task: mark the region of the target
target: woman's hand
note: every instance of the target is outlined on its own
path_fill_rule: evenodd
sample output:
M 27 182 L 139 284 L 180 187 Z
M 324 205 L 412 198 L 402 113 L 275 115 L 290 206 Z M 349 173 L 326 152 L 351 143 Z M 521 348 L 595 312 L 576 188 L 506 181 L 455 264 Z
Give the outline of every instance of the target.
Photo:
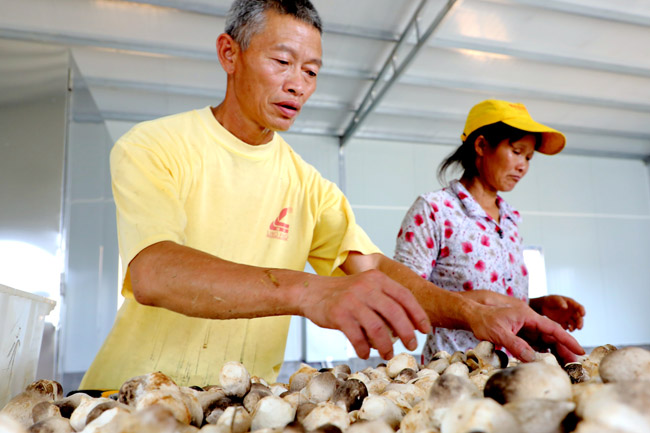
M 572 331 L 578 329 L 582 329 L 583 325 L 583 318 L 585 315 L 585 307 L 571 298 L 558 295 L 549 295 L 543 297 L 531 299 L 530 306 L 538 313 L 548 317 L 559 324 L 565 329 Z

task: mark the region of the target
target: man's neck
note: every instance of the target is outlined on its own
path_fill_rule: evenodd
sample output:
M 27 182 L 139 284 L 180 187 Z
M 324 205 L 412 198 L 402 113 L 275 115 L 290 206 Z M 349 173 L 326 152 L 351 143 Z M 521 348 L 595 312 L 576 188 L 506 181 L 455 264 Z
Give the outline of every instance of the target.
M 254 146 L 268 143 L 273 139 L 274 131 L 248 124 L 244 119 L 244 116 L 239 115 L 226 108 L 226 104 L 223 102 L 216 107 L 211 107 L 212 114 L 221 125 L 237 138 L 246 143 Z

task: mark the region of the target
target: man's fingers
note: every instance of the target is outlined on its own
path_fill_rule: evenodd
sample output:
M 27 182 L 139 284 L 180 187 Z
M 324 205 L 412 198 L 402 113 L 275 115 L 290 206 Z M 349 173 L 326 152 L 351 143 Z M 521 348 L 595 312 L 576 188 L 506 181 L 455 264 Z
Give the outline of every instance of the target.
M 412 320 L 403 306 L 397 302 L 391 297 L 382 295 L 370 300 L 370 305 L 374 310 L 378 314 L 383 318 L 388 328 L 392 330 L 394 335 L 400 338 L 404 345 L 409 350 L 415 350 L 417 347 L 417 340 L 414 332 L 417 325 Z
M 354 313 L 371 347 L 377 349 L 383 359 L 390 359 L 393 355 L 393 343 L 391 339 L 391 333 L 385 321 L 374 311 L 366 306 L 364 306 Z
M 432 331 L 431 323 L 429 318 L 426 313 L 413 294 L 407 289 L 400 285 L 396 286 L 389 286 L 384 290 L 385 294 L 398 303 L 404 310 L 412 326 L 421 332 L 427 334 Z
M 357 322 L 352 318 L 346 318 L 340 323 L 339 327 L 340 329 L 348 339 L 354 348 L 359 358 L 364 359 L 368 359 L 370 352 L 370 346 L 366 336 Z

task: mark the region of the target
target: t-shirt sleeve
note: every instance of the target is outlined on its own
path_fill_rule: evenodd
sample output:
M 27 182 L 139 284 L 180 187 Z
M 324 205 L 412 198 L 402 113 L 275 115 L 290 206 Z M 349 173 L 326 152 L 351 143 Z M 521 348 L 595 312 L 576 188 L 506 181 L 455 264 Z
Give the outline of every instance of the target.
M 410 268 L 425 279 L 429 279 L 432 272 L 435 267 L 440 248 L 440 239 L 437 221 L 435 219 L 435 214 L 430 204 L 423 197 L 418 197 L 406 214 L 404 218 L 397 237 L 394 259 Z
M 347 199 L 337 186 L 328 181 L 324 180 L 320 197 L 320 202 L 308 260 L 315 271 L 321 275 L 344 275 L 338 267 L 346 260 L 349 251 L 356 251 L 364 254 L 381 253 L 380 249 L 373 243 L 365 232 L 356 222 L 353 211 Z
M 177 169 L 171 157 L 157 144 L 157 140 L 145 133 L 132 130 L 119 140 L 112 149 L 110 157 L 112 188 L 116 206 L 118 239 L 122 256 L 124 273 L 132 259 L 144 248 L 158 242 L 168 240 L 181 244 L 185 243 L 184 232 L 186 218 L 181 196 L 181 188 Z

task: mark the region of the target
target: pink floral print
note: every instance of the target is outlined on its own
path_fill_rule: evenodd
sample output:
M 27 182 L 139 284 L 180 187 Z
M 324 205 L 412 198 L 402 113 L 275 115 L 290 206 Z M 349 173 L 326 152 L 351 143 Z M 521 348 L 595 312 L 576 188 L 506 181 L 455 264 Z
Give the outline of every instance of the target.
M 497 200 L 500 212 L 500 219 L 498 223 L 487 214 L 460 183 L 456 179 L 446 188 L 419 196 L 405 216 L 397 238 L 395 259 L 408 266 L 420 275 L 442 288 L 452 291 L 490 290 L 527 301 L 528 273 L 523 261 L 523 249 L 518 227 L 522 217 L 501 198 Z M 442 350 L 452 353 L 459 350 L 465 351 L 475 346 L 478 342 L 471 332 L 441 328 L 437 328 L 428 337 L 423 352 L 424 359 L 428 362 L 437 351 Z

